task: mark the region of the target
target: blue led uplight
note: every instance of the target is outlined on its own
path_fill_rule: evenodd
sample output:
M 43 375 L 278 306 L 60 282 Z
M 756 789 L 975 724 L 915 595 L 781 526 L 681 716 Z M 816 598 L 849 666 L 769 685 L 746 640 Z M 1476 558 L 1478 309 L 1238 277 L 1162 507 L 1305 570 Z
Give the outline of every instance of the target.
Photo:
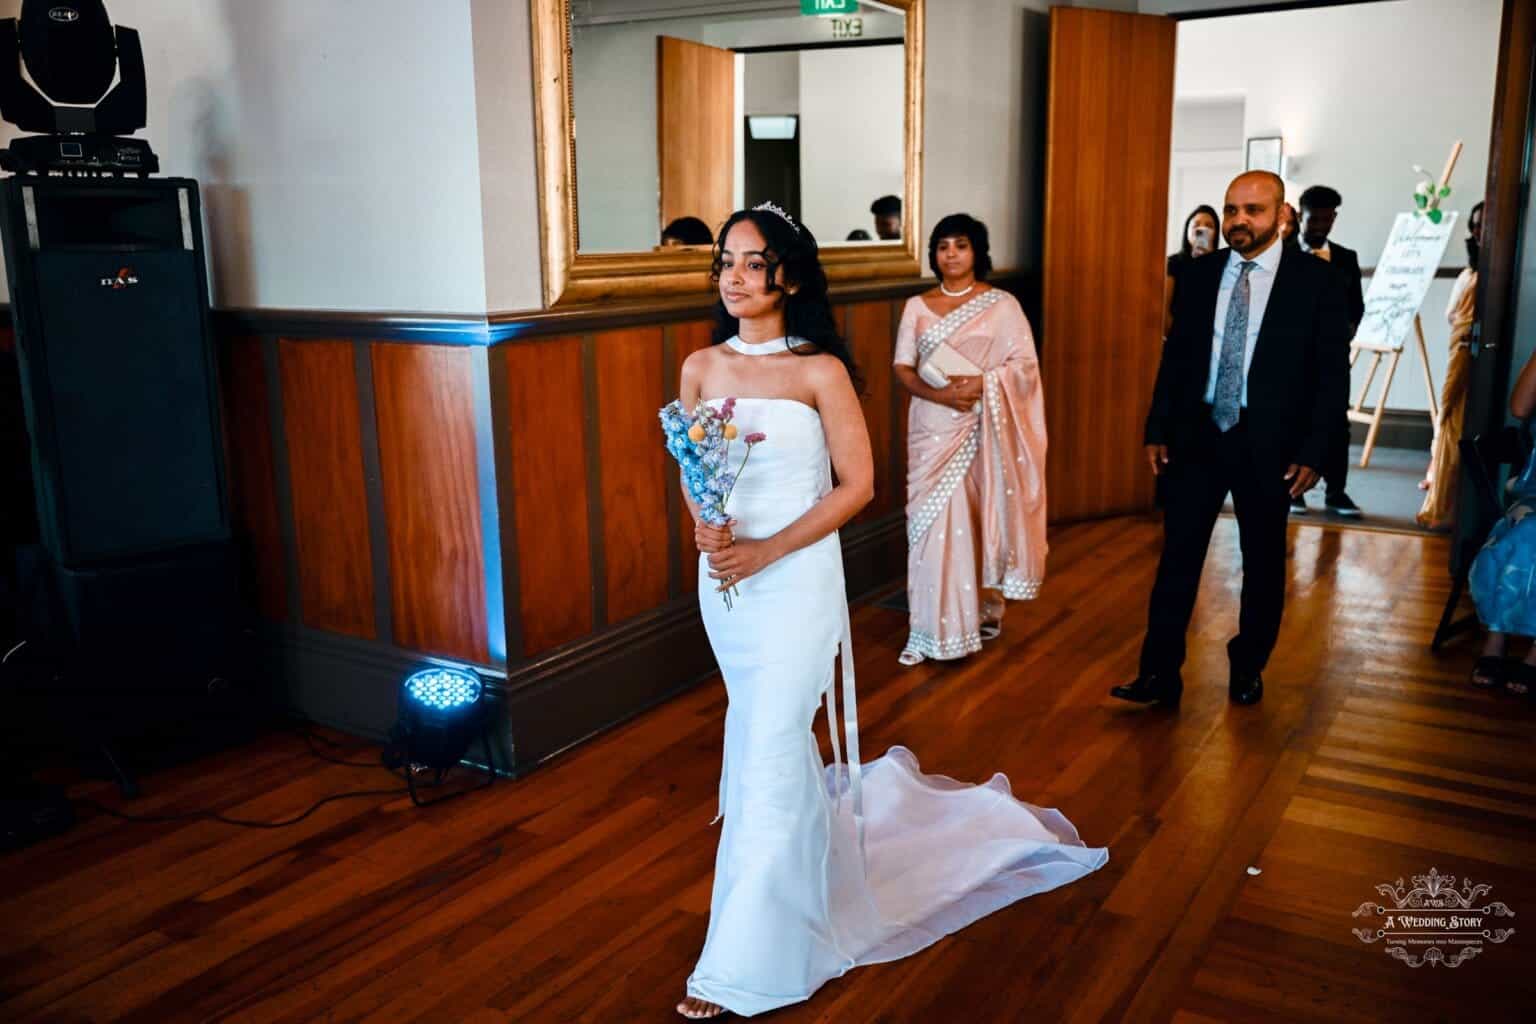
M 412 700 L 429 709 L 442 711 L 460 709 L 473 705 L 481 698 L 482 686 L 477 677 L 470 673 L 455 669 L 441 668 L 432 668 L 417 672 L 408 678 L 405 685 L 406 693 Z

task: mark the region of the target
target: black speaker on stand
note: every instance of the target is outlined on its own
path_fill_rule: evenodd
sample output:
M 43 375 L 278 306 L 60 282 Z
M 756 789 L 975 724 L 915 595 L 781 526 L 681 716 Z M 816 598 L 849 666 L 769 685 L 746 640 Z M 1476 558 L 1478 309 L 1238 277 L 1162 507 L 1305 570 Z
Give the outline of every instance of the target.
M 56 668 L 34 683 L 53 689 L 54 727 L 105 747 L 126 791 L 132 788 L 126 764 L 109 751 L 138 742 L 162 743 L 199 716 L 228 673 L 236 639 L 237 591 L 230 536 L 214 347 L 210 327 L 197 184 L 180 178 L 138 180 L 19 176 L 0 180 L 0 227 L 11 294 L 19 373 L 31 451 L 40 550 L 29 564 L 29 634 Z
M 248 706 L 231 715 L 224 682 L 242 659 L 236 649 L 237 604 L 198 186 L 187 178 L 152 179 L 160 164 L 147 141 L 129 137 L 147 124 L 147 73 L 138 32 L 112 23 L 102 0 L 22 0 L 18 17 L 0 19 L 0 117 L 27 133 L 0 151 L 0 168 L 18 175 L 0 181 L 0 234 L 10 289 L 16 360 L 2 375 L 19 383 L 29 448 L 37 543 L 4 536 L 18 566 L 13 587 L 23 643 L 0 653 L 0 698 L 8 702 L 5 731 L 75 740 L 104 754 L 126 796 L 137 790 L 118 752 L 158 764 L 171 745 L 184 754 L 208 747 L 209 723 L 249 722 Z M 26 783 L 12 785 L 6 774 L 27 772 L 27 746 L 5 737 L 11 759 L 0 771 L 0 838 L 25 842 L 70 820 Z M 12 416 L 5 416 L 0 441 L 15 435 Z M 33 517 L 0 516 L 6 530 Z

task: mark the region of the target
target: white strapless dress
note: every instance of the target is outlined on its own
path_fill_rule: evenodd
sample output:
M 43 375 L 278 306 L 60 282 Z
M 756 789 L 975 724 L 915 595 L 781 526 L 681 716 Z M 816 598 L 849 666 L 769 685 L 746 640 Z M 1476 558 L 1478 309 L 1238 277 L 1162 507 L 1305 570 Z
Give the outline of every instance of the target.
M 840 543 L 835 532 L 740 584 L 733 611 L 727 611 L 701 556 L 699 586 L 701 613 L 729 695 L 719 804 L 722 818 L 706 944 L 686 987 L 689 994 L 747 1017 L 806 999 L 824 983 L 853 967 L 905 957 L 1019 899 L 1066 884 L 1105 865 L 1107 850 L 1086 847 L 1063 815 L 1016 800 L 1001 773 L 982 786 L 922 774 L 913 753 L 898 745 L 867 765 L 859 762 L 853 665 Z M 727 505 L 739 538 L 769 537 L 799 517 L 831 489 L 830 463 L 819 413 L 793 400 L 741 398 L 734 418 L 742 435 L 761 430 L 768 439 L 756 448 Z M 826 698 L 835 764 L 824 766 L 811 728 L 819 705 Z M 846 764 L 841 763 L 833 673 L 841 647 Z M 732 445 L 731 466 L 739 464 L 745 448 L 740 440 Z

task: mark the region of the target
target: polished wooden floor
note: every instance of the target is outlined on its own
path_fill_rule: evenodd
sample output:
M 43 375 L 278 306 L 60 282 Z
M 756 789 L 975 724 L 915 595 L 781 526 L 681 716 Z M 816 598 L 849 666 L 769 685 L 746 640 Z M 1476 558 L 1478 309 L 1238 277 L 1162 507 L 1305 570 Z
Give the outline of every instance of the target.
M 1235 621 L 1236 526 L 1221 522 L 1202 591 L 1182 712 L 1145 711 L 1109 701 L 1104 690 L 1132 672 L 1159 536 L 1152 522 L 1122 519 L 1067 528 L 1054 535 L 1053 577 L 1041 601 L 1014 609 L 1002 640 L 961 665 L 898 669 L 904 617 L 870 605 L 855 611 L 865 752 L 900 741 L 917 751 L 926 770 L 978 781 L 1002 769 L 1022 798 L 1064 810 L 1088 842 L 1110 847 L 1109 866 L 1079 883 L 1002 910 L 913 958 L 853 972 L 774 1021 L 1478 1021 L 1531 1019 L 1536 905 L 1536 715 L 1529 706 L 1466 688 L 1467 645 L 1436 659 L 1425 644 L 1448 590 L 1443 539 L 1295 526 L 1289 613 L 1260 707 L 1228 706 L 1222 645 Z M 422 812 L 400 797 L 333 803 L 293 828 L 256 832 L 214 823 L 142 825 L 92 815 L 67 836 L 0 859 L 0 1019 L 23 1021 L 666 1021 L 706 930 L 723 694 L 712 682 L 575 751 L 530 778 Z M 1485 884 L 1516 912 L 1514 937 L 1459 967 L 1409 967 L 1351 935 L 1353 909 L 1378 897 L 1374 887 L 1434 869 Z M 139 813 L 214 806 L 243 817 L 283 817 L 325 794 L 389 783 L 380 770 L 321 763 L 299 738 L 282 735 L 154 779 Z M 78 792 L 115 801 L 112 790 L 93 782 Z M 349 742 L 345 754 L 365 760 L 372 750 Z

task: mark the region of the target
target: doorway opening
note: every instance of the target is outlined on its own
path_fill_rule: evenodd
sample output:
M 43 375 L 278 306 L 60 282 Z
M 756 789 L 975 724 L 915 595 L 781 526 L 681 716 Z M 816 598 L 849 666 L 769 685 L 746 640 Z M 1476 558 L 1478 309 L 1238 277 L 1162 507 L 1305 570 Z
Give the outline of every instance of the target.
M 1323 245 L 1298 231 L 1300 249 L 1325 253 L 1345 273 L 1357 261 L 1362 298 L 1379 289 L 1355 336 L 1360 347 L 1388 340 L 1389 351 L 1353 350 L 1350 405 L 1359 409 L 1348 425 L 1348 453 L 1292 513 L 1298 520 L 1410 531 L 1447 530 L 1454 522 L 1456 465 L 1432 458 L 1436 435 L 1449 422 L 1459 435 L 1468 356 L 1453 353 L 1470 339 L 1467 228 L 1470 211 L 1484 196 L 1503 0 L 1469 0 L 1451 6 L 1437 0 L 1399 0 L 1190 18 L 1179 21 L 1170 161 L 1167 252 L 1183 249 L 1192 211 L 1201 204 L 1220 210 L 1227 181 L 1245 169 L 1272 169 L 1285 180 L 1287 200 L 1300 211 L 1304 192 L 1317 207 L 1337 196 L 1336 219 Z M 1403 221 L 1427 226 L 1414 197 L 1422 181 L 1438 184 L 1456 142 L 1462 145 L 1440 205 L 1439 251 L 1424 253 L 1416 282 L 1404 264 Z M 1387 294 L 1397 302 L 1394 323 L 1384 322 Z

